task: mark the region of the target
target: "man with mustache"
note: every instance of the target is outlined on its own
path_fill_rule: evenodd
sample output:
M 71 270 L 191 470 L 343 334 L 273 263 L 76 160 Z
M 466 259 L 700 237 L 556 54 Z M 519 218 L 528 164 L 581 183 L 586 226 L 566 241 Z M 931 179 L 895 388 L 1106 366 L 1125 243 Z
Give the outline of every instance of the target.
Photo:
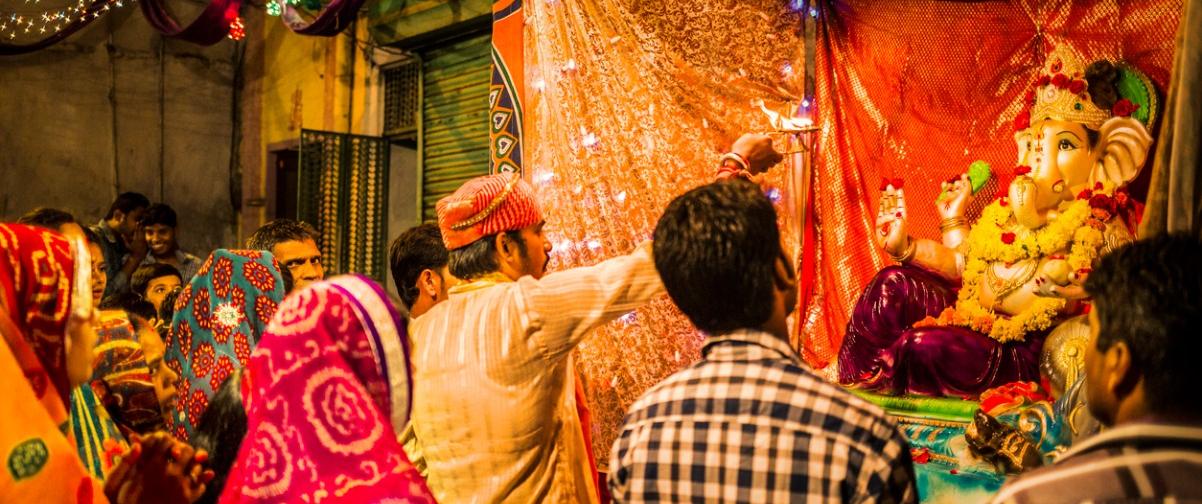
M 440 502 L 598 502 L 600 498 L 588 432 L 582 429 L 584 412 L 578 410 L 578 398 L 572 351 L 593 329 L 636 308 L 664 291 L 648 243 L 627 254 L 594 265 L 546 274 L 551 244 L 543 234 L 544 222 L 531 186 L 514 173 L 474 178 L 437 204 L 439 226 L 448 252 L 449 273 L 464 282 L 450 289 L 448 298 L 411 322 L 414 376 L 413 431 L 428 469 L 427 484 Z M 781 161 L 768 136 L 746 135 L 731 149 L 751 173 L 761 172 Z

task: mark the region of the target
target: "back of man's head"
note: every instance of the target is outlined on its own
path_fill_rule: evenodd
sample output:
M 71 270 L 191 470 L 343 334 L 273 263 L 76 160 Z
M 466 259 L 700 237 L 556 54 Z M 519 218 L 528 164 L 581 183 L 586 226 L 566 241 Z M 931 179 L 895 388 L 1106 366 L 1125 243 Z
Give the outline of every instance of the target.
M 438 226 L 433 223 L 427 223 L 406 230 L 394 240 L 390 247 L 389 259 L 391 273 L 398 293 L 407 307 L 412 307 L 419 294 L 419 290 L 416 284 L 422 272 L 428 269 L 436 272 L 448 264 L 448 253 Z
M 150 206 L 150 201 L 145 195 L 135 192 L 125 192 L 118 195 L 110 207 L 110 208 L 104 219 L 110 219 L 114 217 L 116 212 L 120 211 L 124 214 L 129 214 L 140 208 L 146 208 Z
M 289 219 L 276 219 L 261 226 L 248 238 L 246 246 L 250 249 L 255 250 L 272 251 L 275 245 L 289 241 L 297 241 L 302 242 L 308 240 L 317 241 L 319 235 L 314 228 L 305 222 Z
M 1096 345 L 1098 350 L 1104 352 L 1118 342 L 1124 343 L 1130 351 L 1133 369 L 1143 381 L 1146 406 L 1150 413 L 1166 415 L 1177 414 L 1202 415 L 1202 397 L 1196 389 L 1202 381 L 1202 369 L 1196 362 L 1202 354 L 1202 340 L 1198 332 L 1202 325 L 1202 243 L 1197 238 L 1179 234 L 1166 234 L 1125 245 L 1104 256 L 1085 282 L 1085 288 L 1092 297 L 1099 324 Z
M 773 314 L 776 261 L 781 257 L 780 238 L 775 209 L 757 185 L 746 181 L 715 182 L 696 188 L 678 197 L 670 203 L 655 227 L 653 248 L 654 262 L 668 293 L 675 303 L 698 328 L 710 334 L 720 334 L 739 329 L 755 329 L 766 323 Z
M 39 207 L 30 211 L 18 218 L 17 222 L 25 225 L 42 227 L 49 229 L 57 230 L 64 224 L 73 223 L 77 222 L 73 215 L 66 211 L 54 208 L 44 207 Z

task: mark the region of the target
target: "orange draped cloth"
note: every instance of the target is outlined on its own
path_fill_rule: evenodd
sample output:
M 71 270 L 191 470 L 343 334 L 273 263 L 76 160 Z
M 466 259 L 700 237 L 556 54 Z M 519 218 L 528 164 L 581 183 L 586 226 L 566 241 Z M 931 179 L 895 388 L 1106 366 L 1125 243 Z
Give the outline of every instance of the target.
M 1088 61 L 1104 58 L 1123 61 L 1143 71 L 1162 92 L 1168 83 L 1182 0 L 1152 0 L 1144 2 L 1070 1 L 961 2 L 929 0 L 898 2 L 824 0 L 810 3 L 818 20 L 815 69 L 817 123 L 821 128 L 813 181 L 813 223 L 809 224 L 802 273 L 806 294 L 798 328 L 805 360 L 818 369 L 835 362 L 852 306 L 871 277 L 886 264 L 886 258 L 874 245 L 872 234 L 881 178 L 904 178 L 911 235 L 938 239 L 939 217 L 933 207 L 941 182 L 961 173 L 976 159 L 990 162 L 994 175 L 967 212 L 975 220 L 983 206 L 1004 192 L 1013 176 L 1017 153 L 1011 125 L 1044 57 L 1052 46 L 1070 45 Z M 1132 186 L 1134 195 L 1147 186 L 1148 169 Z
M 19 225 L 2 224 L 0 228 L 0 328 L 4 341 L 0 348 L 0 381 L 7 388 L 0 396 L 0 461 L 6 469 L 0 473 L 0 502 L 35 502 L 39 504 L 107 502 L 96 482 L 83 467 L 73 442 L 63 434 L 68 417 L 69 384 L 66 370 L 65 327 L 70 304 L 71 280 L 74 269 L 67 241 L 53 231 Z

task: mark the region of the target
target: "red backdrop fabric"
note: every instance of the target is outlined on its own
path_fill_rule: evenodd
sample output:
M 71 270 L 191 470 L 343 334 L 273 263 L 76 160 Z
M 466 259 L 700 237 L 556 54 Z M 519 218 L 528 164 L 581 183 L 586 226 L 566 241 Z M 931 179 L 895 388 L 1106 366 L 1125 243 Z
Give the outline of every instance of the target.
M 899 2 L 862 0 L 815 2 L 818 18 L 815 83 L 818 123 L 821 127 L 813 183 L 811 221 L 802 260 L 803 298 L 799 328 L 804 358 L 817 369 L 834 363 L 853 304 L 872 275 L 889 262 L 871 238 L 882 177 L 904 179 L 911 235 L 937 239 L 939 219 L 933 204 L 940 182 L 965 171 L 974 160 L 986 160 L 995 174 L 968 210 L 974 220 L 983 206 L 1004 191 L 1012 177 L 1016 154 L 1011 123 L 1051 47 L 1068 43 L 1087 63 L 1102 58 L 1124 61 L 1146 73 L 1162 93 L 1169 81 L 1176 33 L 1182 10 L 1181 0 L 1121 1 L 1040 1 L 1034 0 L 966 2 L 920 0 Z

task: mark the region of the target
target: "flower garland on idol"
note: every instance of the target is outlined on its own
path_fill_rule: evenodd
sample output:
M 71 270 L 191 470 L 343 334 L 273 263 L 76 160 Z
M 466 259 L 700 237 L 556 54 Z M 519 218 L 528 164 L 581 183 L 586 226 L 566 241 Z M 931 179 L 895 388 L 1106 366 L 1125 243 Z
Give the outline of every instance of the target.
M 1067 299 L 1052 297 L 1039 297 L 1020 312 L 1008 317 L 981 303 L 981 286 L 988 269 L 996 262 L 1011 264 L 1024 260 L 1065 259 L 1071 271 L 1087 274 L 1102 248 L 1106 223 L 1121 210 L 1125 210 L 1131 203 L 1126 192 L 1098 182 L 1093 188 L 1082 191 L 1075 200 L 1060 204 L 1058 217 L 1037 230 L 1029 230 L 1016 223 L 1007 197 L 1003 196 L 986 207 L 977 223 L 970 231 L 966 241 L 966 262 L 962 277 L 962 286 L 955 305 L 946 309 L 937 317 L 928 317 L 914 326 L 953 325 L 967 327 L 987 335 L 1000 342 L 1022 341 L 1027 334 L 1049 329 L 1067 305 Z M 1029 167 L 1018 167 L 1016 172 L 1021 175 L 1029 171 Z

